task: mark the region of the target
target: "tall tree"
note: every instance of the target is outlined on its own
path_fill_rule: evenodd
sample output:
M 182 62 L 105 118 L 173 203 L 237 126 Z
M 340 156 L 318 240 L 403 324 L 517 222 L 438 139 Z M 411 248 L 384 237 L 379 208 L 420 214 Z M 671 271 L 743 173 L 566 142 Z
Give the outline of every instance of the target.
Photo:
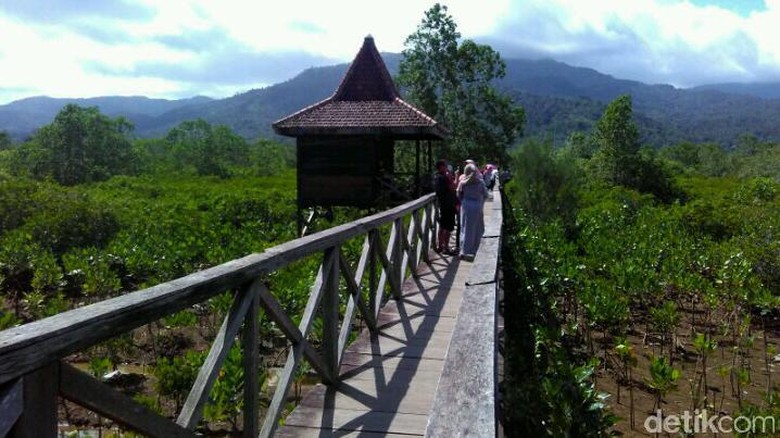
M 5 131 L 0 131 L 0 151 L 10 149 L 12 145 L 12 141 L 10 135 Z
M 125 173 L 133 170 L 134 158 L 131 144 L 127 136 L 133 128 L 132 124 L 122 117 L 113 119 L 100 113 L 97 107 L 84 108 L 74 104 L 67 104 L 57 115 L 52 123 L 41 128 L 31 139 L 19 148 L 18 157 L 20 163 L 33 177 L 40 178 L 50 177 L 63 185 L 70 185 L 106 179 L 114 174 Z
M 487 45 L 481 45 L 469 40 L 462 40 L 455 21 L 447 12 L 447 7 L 437 3 L 427 11 L 416 31 L 407 38 L 397 80 L 400 85 L 406 89 L 409 100 L 447 126 L 451 132 L 448 154 L 455 158 L 464 158 L 468 155 L 479 160 L 505 160 L 507 149 L 522 132 L 525 119 L 524 111 L 507 96 L 495 89 L 493 81 L 505 75 L 505 64 L 498 53 Z
M 614 184 L 628 185 L 639 150 L 639 135 L 636 125 L 633 120 L 632 103 L 630 95 L 622 95 L 611 102 L 607 107 L 602 117 L 597 123 L 594 135 L 594 140 L 599 149 L 596 155 L 602 177 Z
M 632 104 L 630 95 L 622 95 L 610 103 L 599 121 L 593 134 L 593 141 L 598 147 L 591 164 L 597 173 L 597 177 L 611 184 L 621 185 L 645 193 L 651 193 L 663 202 L 670 202 L 682 195 L 667 171 L 655 156 L 655 150 L 649 149 L 640 152 L 639 134 L 633 119 Z

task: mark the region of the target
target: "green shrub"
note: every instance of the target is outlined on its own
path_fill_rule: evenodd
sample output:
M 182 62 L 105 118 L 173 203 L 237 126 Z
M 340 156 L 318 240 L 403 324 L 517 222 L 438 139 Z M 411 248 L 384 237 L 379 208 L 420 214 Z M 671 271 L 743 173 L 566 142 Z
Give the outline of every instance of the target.
M 172 359 L 160 358 L 154 368 L 154 375 L 156 379 L 156 390 L 159 395 L 170 398 L 176 404 L 176 412 L 182 406 L 191 388 L 194 383 L 200 368 L 205 358 L 205 354 L 193 351 L 188 351 L 182 356 L 174 356 Z
M 557 217 L 561 219 L 567 227 L 572 228 L 576 217 L 578 198 L 576 190 L 579 182 L 579 174 L 573 157 L 554 153 L 550 144 L 540 142 L 536 140 L 529 140 L 511 154 L 511 163 L 514 173 L 513 179 L 508 188 L 512 197 L 519 200 L 518 206 L 535 221 L 540 223 Z
M 40 245 L 51 250 L 57 255 L 61 255 L 73 248 L 81 248 L 93 246 L 100 247 L 106 244 L 109 240 L 119 229 L 119 224 L 113 212 L 105 206 L 97 205 L 84 195 L 54 193 L 42 193 L 32 200 L 46 206 L 40 209 L 25 222 L 23 229 Z

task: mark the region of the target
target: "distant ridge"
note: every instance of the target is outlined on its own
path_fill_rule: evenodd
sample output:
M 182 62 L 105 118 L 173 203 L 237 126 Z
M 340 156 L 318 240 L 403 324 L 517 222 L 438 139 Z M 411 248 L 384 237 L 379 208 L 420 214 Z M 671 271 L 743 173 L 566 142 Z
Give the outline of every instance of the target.
M 694 90 L 713 90 L 731 94 L 746 95 L 757 97 L 764 99 L 780 99 L 780 82 L 765 82 L 761 83 L 722 83 L 705 85 L 692 88 Z
M 749 133 L 761 139 L 780 141 L 780 98 L 771 97 L 780 94 L 780 84 L 724 84 L 686 89 L 679 89 L 669 85 L 650 85 L 635 81 L 616 78 L 589 68 L 577 67 L 549 59 L 541 60 L 506 59 L 508 75 L 497 84 L 524 106 L 527 116 L 526 136 L 549 137 L 561 144 L 573 131 L 588 131 L 600 117 L 607 103 L 621 94 L 632 94 L 635 114 L 643 142 L 654 147 L 686 141 L 718 143 L 725 146 L 733 145 L 742 134 Z M 123 115 L 136 124 L 135 136 L 144 137 L 160 136 L 183 121 L 202 118 L 212 123 L 228 125 L 237 133 L 249 139 L 274 136 L 271 129 L 272 122 L 298 109 L 330 96 L 341 80 L 347 68 L 347 63 L 332 66 L 309 68 L 289 80 L 265 88 L 252 90 L 222 99 L 196 98 L 177 100 L 151 99 L 144 97 L 102 97 L 86 99 L 56 99 L 41 97 L 24 99 L 0 106 L 0 130 L 6 130 L 17 140 L 24 139 L 41 126 L 50 122 L 62 106 L 68 103 L 100 107 L 103 112 L 112 116 Z M 390 73 L 395 74 L 401 58 L 399 54 L 382 53 Z
M 63 106 L 70 104 L 75 104 L 86 107 L 94 106 L 99 107 L 101 112 L 112 117 L 124 116 L 135 122 L 144 122 L 181 107 L 191 105 L 197 105 L 212 101 L 210 97 L 198 96 L 179 100 L 157 99 L 140 96 L 111 96 L 88 98 L 55 98 L 44 96 L 37 96 L 17 100 L 5 105 L 0 106 L 0 130 L 7 130 L 14 138 L 21 139 L 28 136 L 36 129 L 43 125 L 50 123 Z

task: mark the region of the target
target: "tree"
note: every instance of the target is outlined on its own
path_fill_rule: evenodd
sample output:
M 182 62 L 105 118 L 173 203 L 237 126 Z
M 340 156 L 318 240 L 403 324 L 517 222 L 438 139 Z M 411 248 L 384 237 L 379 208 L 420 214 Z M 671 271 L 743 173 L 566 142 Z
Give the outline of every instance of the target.
M 593 138 L 599 148 L 596 156 L 601 176 L 612 184 L 627 185 L 630 178 L 630 171 L 634 166 L 639 150 L 639 134 L 633 119 L 631 96 L 623 94 L 608 105 L 602 117 L 597 123 Z
M 126 135 L 133 129 L 132 124 L 122 117 L 113 119 L 101 114 L 97 107 L 84 108 L 74 104 L 67 104 L 57 115 L 52 123 L 41 128 L 31 140 L 19 147 L 18 156 L 20 167 L 26 169 L 32 177 L 40 179 L 50 177 L 64 185 L 69 185 L 104 180 L 115 174 L 132 172 L 134 167 L 132 146 Z
M 571 153 L 574 157 L 586 159 L 590 159 L 596 153 L 597 146 L 591 137 L 580 131 L 573 131 L 566 140 L 565 147 L 572 152 Z
M 204 120 L 200 119 L 191 121 L 185 121 L 169 131 L 165 140 L 168 147 L 178 158 L 180 165 L 193 165 L 198 175 L 211 175 L 226 177 L 230 175 L 230 166 L 245 163 L 248 157 L 248 146 L 245 140 L 231 131 L 229 127 L 222 125 L 214 127 Z
M 670 202 L 681 196 L 681 192 L 675 185 L 667 170 L 657 158 L 654 150 L 646 148 L 640 150 L 639 133 L 633 118 L 632 104 L 630 95 L 622 95 L 608 105 L 603 115 L 597 123 L 593 136 L 593 141 L 598 147 L 591 164 L 591 169 L 595 170 L 596 176 L 609 184 L 620 185 L 645 193 L 651 193 L 664 202 Z
M 556 218 L 560 218 L 566 228 L 567 232 L 572 232 L 576 223 L 578 201 L 577 190 L 579 183 L 579 175 L 577 165 L 570 152 L 556 154 L 550 141 L 542 142 L 535 139 L 528 139 L 510 154 L 513 170 L 516 174 L 514 187 L 522 187 L 518 195 L 522 209 L 536 223 L 540 224 L 551 221 Z
M 5 150 L 11 149 L 12 145 L 12 141 L 10 136 L 7 131 L 0 131 L 0 151 Z
M 505 75 L 505 64 L 498 53 L 487 45 L 481 45 L 469 40 L 460 41 L 461 37 L 454 20 L 447 12 L 447 7 L 437 3 L 427 11 L 416 31 L 407 38 L 397 80 L 406 90 L 410 101 L 450 129 L 451 133 L 447 154 L 462 158 L 470 157 L 480 160 L 505 160 L 507 149 L 522 132 L 525 119 L 524 111 L 513 103 L 511 99 L 494 88 L 493 81 Z

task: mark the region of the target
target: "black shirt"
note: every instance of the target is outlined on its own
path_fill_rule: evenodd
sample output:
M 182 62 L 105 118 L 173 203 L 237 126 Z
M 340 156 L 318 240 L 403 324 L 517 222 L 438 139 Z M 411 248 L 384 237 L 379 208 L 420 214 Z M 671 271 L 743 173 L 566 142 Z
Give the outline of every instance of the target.
M 444 174 L 438 173 L 435 176 L 434 187 L 439 201 L 440 209 L 449 208 L 454 209 L 456 205 L 456 196 L 450 186 L 450 180 L 448 176 Z

